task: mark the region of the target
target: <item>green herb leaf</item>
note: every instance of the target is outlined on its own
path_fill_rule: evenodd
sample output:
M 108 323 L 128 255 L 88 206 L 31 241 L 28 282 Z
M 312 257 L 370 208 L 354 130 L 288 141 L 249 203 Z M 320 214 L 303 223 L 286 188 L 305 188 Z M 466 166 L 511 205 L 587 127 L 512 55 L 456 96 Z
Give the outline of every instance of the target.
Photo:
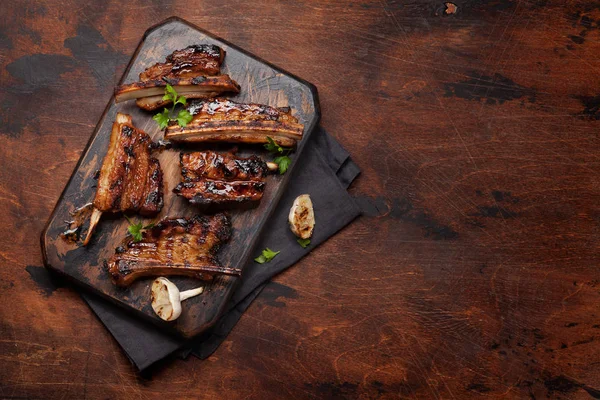
M 311 239 L 304 239 L 299 238 L 297 241 L 303 248 L 305 248 L 309 246 L 311 241 L 309 240 Z
M 267 248 L 263 250 L 261 255 L 254 259 L 254 261 L 260 264 L 264 264 L 266 262 L 270 262 L 276 255 L 280 253 L 280 251 L 275 252 L 272 250 L 268 248 Z
M 133 237 L 134 241 L 137 242 L 141 241 L 143 238 L 142 233 L 146 230 L 151 228 L 156 224 L 153 222 L 145 226 L 144 227 L 142 222 L 137 223 L 133 223 L 129 217 L 125 216 L 130 225 L 128 226 L 128 230 L 129 234 Z
M 291 163 L 291 159 L 287 156 L 279 156 L 281 157 L 277 157 L 272 161 L 277 164 L 278 164 L 279 168 L 279 172 L 280 174 L 284 174 L 287 170 L 289 166 Z
M 177 93 L 173 87 L 169 84 L 167 84 L 165 90 L 165 96 L 162 98 L 165 100 L 170 100 L 174 103 L 178 102 L 177 101 L 178 96 Z
M 174 101 L 175 106 L 177 104 L 182 104 L 184 107 L 187 103 L 187 100 L 185 96 L 179 96 L 175 102 Z
M 155 120 L 159 125 L 160 129 L 163 129 L 167 127 L 170 120 L 169 114 L 169 110 L 165 108 L 164 108 L 162 112 L 155 115 L 154 114 L 153 120 Z
M 178 113 L 177 120 L 178 124 L 182 127 L 185 127 L 193 118 L 193 116 L 186 110 L 182 110 Z
M 268 143 L 264 144 L 265 150 L 266 148 L 269 152 L 276 153 L 281 153 L 283 152 L 283 148 L 276 143 L 271 137 L 267 136 Z
M 287 155 L 291 150 L 291 148 L 287 149 L 283 148 L 274 141 L 270 136 L 266 136 L 268 143 L 264 144 L 264 147 L 270 152 L 276 154 L 282 154 L 286 149 L 287 151 L 286 155 L 282 155 L 275 158 L 273 161 L 275 163 L 279 166 L 279 173 L 284 174 L 288 168 L 291 163 L 291 159 Z
M 133 225 L 128 227 L 128 230 L 135 242 L 138 242 L 142 240 L 142 234 L 141 230 L 138 229 L 138 226 L 133 226 Z
M 125 216 L 130 225 L 128 227 L 128 231 L 129 233 L 133 238 L 135 242 L 138 242 L 142 240 L 142 235 L 143 225 L 140 221 L 140 223 L 134 224 L 129 217 Z
M 184 106 L 187 104 L 187 100 L 185 96 L 179 96 L 174 88 L 168 83 L 165 88 L 165 93 L 163 97 L 163 100 L 172 102 L 173 104 L 170 111 L 165 107 L 161 113 L 155 115 L 153 118 L 159 125 L 160 129 L 163 129 L 167 127 L 170 121 L 175 120 L 182 127 L 184 127 L 192 120 L 193 116 L 186 110 L 180 110 L 175 119 L 171 118 L 171 114 L 174 110 L 176 105 L 180 104 Z

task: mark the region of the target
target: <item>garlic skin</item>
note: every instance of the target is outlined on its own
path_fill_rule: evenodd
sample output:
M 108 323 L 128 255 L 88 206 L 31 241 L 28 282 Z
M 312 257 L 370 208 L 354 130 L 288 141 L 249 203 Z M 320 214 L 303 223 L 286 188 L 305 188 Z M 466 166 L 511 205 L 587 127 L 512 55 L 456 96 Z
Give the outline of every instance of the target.
M 297 197 L 294 201 L 289 214 L 288 219 L 291 231 L 297 236 L 302 239 L 307 239 L 312 236 L 315 224 L 315 219 L 313 205 L 309 195 L 308 194 L 304 194 Z
M 156 314 L 162 319 L 166 321 L 171 321 L 175 320 L 180 316 L 182 311 L 181 302 L 191 297 L 201 294 L 205 288 L 201 287 L 183 292 L 180 292 L 175 284 L 163 277 L 155 279 L 151 288 L 151 295 L 152 307 Z

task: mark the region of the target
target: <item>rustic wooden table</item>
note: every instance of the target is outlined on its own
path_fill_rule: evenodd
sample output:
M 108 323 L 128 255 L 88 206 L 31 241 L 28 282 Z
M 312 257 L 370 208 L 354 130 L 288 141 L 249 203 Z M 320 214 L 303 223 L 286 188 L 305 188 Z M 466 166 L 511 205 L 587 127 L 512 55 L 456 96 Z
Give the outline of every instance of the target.
M 0 4 L 0 134 L 4 142 L 0 149 L 0 261 L 0 398 L 144 398 L 168 396 L 191 398 L 466 398 L 484 395 L 507 398 L 600 397 L 600 155 L 598 134 L 600 126 L 600 4 L 592 1 L 525 0 L 455 1 L 456 9 L 439 1 L 258 1 L 250 2 L 17 0 Z M 208 360 L 173 361 L 155 370 L 151 380 L 138 376 L 114 340 L 73 290 L 47 278 L 41 262 L 39 234 L 144 30 L 171 15 L 178 15 L 316 84 L 320 91 L 324 127 L 343 143 L 364 171 L 351 190 L 365 215 L 281 276 L 254 303 L 220 349 Z

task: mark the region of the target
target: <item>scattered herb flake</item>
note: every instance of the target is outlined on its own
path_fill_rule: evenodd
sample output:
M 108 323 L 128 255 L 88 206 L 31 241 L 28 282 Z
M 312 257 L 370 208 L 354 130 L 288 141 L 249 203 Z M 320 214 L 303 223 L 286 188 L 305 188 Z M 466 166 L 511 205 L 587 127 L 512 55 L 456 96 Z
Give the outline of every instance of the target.
M 276 154 L 274 155 L 282 154 L 286 151 L 288 152 L 284 155 L 279 155 L 272 161 L 278 165 L 280 174 L 284 174 L 287 170 L 290 164 L 291 164 L 291 160 L 288 156 L 292 149 L 291 148 L 285 149 L 276 143 L 270 136 L 266 136 L 268 143 L 264 144 L 265 149 L 266 149 L 271 153 Z
M 283 153 L 283 148 L 274 141 L 271 137 L 267 136 L 268 143 L 264 144 L 265 149 L 272 153 Z
M 297 241 L 303 248 L 307 248 L 310 244 L 310 239 L 304 239 L 299 238 Z
M 151 223 L 145 226 L 143 226 L 142 222 L 137 223 L 133 223 L 129 217 L 125 216 L 130 225 L 128 226 L 128 230 L 129 234 L 133 237 L 134 241 L 137 242 L 141 241 L 143 237 L 142 234 L 145 230 L 152 228 L 155 224 L 156 223 Z
M 284 174 L 287 170 L 291 162 L 291 159 L 287 156 L 278 156 L 280 157 L 276 157 L 273 161 L 275 163 L 279 166 L 279 172 L 280 174 Z
M 154 114 L 153 120 L 155 120 L 159 125 L 160 129 L 163 129 L 167 127 L 170 120 L 169 114 L 169 110 L 165 108 L 164 108 L 162 112 L 155 115 Z
M 254 261 L 260 264 L 265 264 L 263 263 L 269 262 L 278 254 L 281 252 L 279 251 L 276 252 L 268 248 L 267 248 L 263 250 L 261 255 L 254 259 Z
M 182 127 L 184 127 L 192 120 L 193 116 L 186 110 L 182 110 L 178 113 L 177 120 L 178 124 Z

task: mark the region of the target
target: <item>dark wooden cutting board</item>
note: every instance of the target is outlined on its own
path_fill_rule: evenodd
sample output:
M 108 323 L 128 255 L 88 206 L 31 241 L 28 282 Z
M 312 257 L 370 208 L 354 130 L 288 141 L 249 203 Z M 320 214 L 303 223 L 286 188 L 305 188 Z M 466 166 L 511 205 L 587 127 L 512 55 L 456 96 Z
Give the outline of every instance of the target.
M 172 277 L 172 281 L 182 290 L 205 285 L 204 294 L 183 302 L 183 313 L 179 319 L 171 323 L 164 322 L 155 315 L 150 305 L 150 288 L 153 278 L 141 279 L 128 288 L 118 288 L 113 285 L 102 265 L 104 260 L 112 255 L 127 233 L 128 222 L 121 214 L 103 217 L 88 247 L 67 243 L 60 236 L 73 210 L 93 200 L 96 182 L 93 177 L 100 167 L 107 150 L 111 127 L 117 112 L 131 115 L 135 126 L 147 132 L 155 141 L 164 137 L 156 122 L 152 120 L 152 114 L 138 109 L 133 101 L 117 104 L 112 97 L 53 212 L 41 236 L 44 261 L 47 267 L 68 277 L 78 284 L 155 323 L 160 327 L 186 337 L 195 336 L 210 327 L 222 313 L 239 279 L 234 277 L 218 277 L 209 283 L 187 278 Z M 232 240 L 219 251 L 219 258 L 226 267 L 243 268 L 246 263 L 261 251 L 254 246 L 269 216 L 276 206 L 307 141 L 320 116 L 316 87 L 225 41 L 178 18 L 171 18 L 146 31 L 120 83 L 137 82 L 139 73 L 149 66 L 161 61 L 173 51 L 194 44 L 207 43 L 216 44 L 227 51 L 221 72 L 228 74 L 241 85 L 241 94 L 231 97 L 235 101 L 261 103 L 279 107 L 290 106 L 294 114 L 305 127 L 303 137 L 292 156 L 292 164 L 286 174 L 268 176 L 266 192 L 256 208 L 228 210 L 233 228 Z M 158 155 L 164 174 L 165 206 L 158 216 L 145 222 L 156 221 L 166 217 L 190 216 L 203 212 L 173 194 L 172 190 L 180 180 L 179 150 L 188 151 L 202 149 L 228 150 L 234 146 L 221 144 L 208 146 L 187 146 L 164 151 Z M 269 161 L 271 157 L 259 146 L 238 146 L 240 155 L 259 154 Z

